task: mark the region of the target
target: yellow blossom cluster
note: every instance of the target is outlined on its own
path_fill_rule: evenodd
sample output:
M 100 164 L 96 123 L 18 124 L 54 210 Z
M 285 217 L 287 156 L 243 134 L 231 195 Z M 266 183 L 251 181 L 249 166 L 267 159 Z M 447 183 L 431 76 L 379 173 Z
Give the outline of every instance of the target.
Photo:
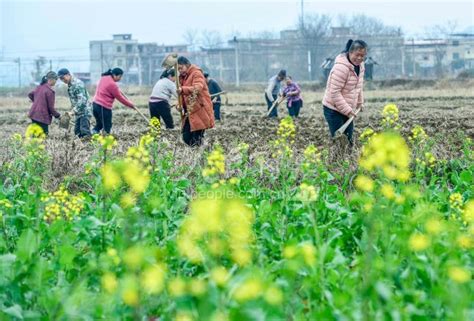
M 104 136 L 97 134 L 96 134 L 92 136 L 92 140 L 95 144 L 99 146 L 104 150 L 110 151 L 111 150 L 117 145 L 117 142 L 114 136 L 110 135 Z
M 283 250 L 283 257 L 287 260 L 296 260 L 300 259 L 308 266 L 314 266 L 316 263 L 316 249 L 312 243 L 308 242 L 303 242 L 296 245 L 290 245 L 286 246 Z
M 185 218 L 179 232 L 177 243 L 180 253 L 194 263 L 200 263 L 206 260 L 206 256 L 217 258 L 224 258 L 229 256 L 234 262 L 242 266 L 249 264 L 252 258 L 251 245 L 254 238 L 252 228 L 254 220 L 254 216 L 251 210 L 239 199 L 227 198 L 205 198 L 194 200 L 190 206 L 190 215 Z
M 398 121 L 399 117 L 399 111 L 396 105 L 394 104 L 388 104 L 383 108 L 382 115 L 383 119 L 382 120 L 382 126 L 387 127 L 394 127 Z
M 7 199 L 1 199 L 0 202 L 0 220 L 3 216 L 4 210 L 2 209 L 9 209 L 13 207 L 12 203 Z M 1 225 L 1 221 L 0 223 Z
M 305 203 L 310 203 L 316 201 L 318 197 L 318 193 L 315 187 L 311 185 L 305 184 L 307 183 L 302 183 L 299 187 L 298 193 L 296 194 L 296 198 L 302 202 Z
M 237 148 L 240 153 L 246 153 L 248 151 L 249 147 L 250 146 L 246 143 L 243 142 L 238 144 Z
M 152 117 L 149 122 L 149 134 L 153 137 L 157 138 L 160 136 L 161 132 L 161 123 L 159 119 L 155 117 Z
M 155 295 L 160 293 L 164 290 L 165 286 L 166 273 L 167 269 L 165 265 L 157 260 L 156 255 L 156 249 L 137 245 L 126 250 L 120 257 L 115 249 L 108 249 L 106 255 L 116 266 L 123 262 L 123 268 L 127 271 L 121 275 L 119 280 L 115 273 L 108 271 L 104 272 L 101 281 L 102 287 L 106 293 L 111 294 L 119 293 L 123 301 L 126 305 L 134 307 L 139 305 L 141 295 Z
M 40 141 L 43 141 L 46 137 L 46 135 L 41 127 L 37 124 L 33 123 L 28 126 L 25 133 L 25 139 L 27 140 L 31 140 L 36 139 Z
M 44 205 L 45 211 L 43 219 L 49 222 L 62 219 L 68 220 L 72 220 L 76 216 L 80 214 L 84 207 L 84 197 L 81 195 L 73 195 L 68 192 L 64 187 L 60 187 L 60 189 L 45 196 L 40 199 Z
M 135 164 L 144 168 L 148 171 L 151 171 L 152 169 L 150 162 L 150 156 L 149 152 L 146 148 L 145 145 L 140 144 L 139 146 L 133 146 L 128 149 L 126 155 L 126 161 L 131 164 Z
M 413 251 L 417 252 L 419 251 L 423 251 L 425 250 L 430 246 L 431 242 L 430 238 L 426 235 L 421 233 L 415 232 L 415 233 L 411 235 L 408 241 L 409 248 Z
M 150 179 L 149 171 L 138 162 L 127 160 L 121 161 L 116 161 L 104 164 L 100 170 L 103 185 L 105 190 L 109 192 L 116 190 L 124 184 L 130 189 L 130 192 L 122 195 L 121 204 L 124 207 L 132 207 L 135 203 L 136 195 L 143 193 L 149 185 Z
M 466 203 L 462 213 L 463 215 L 463 219 L 466 223 L 471 224 L 474 222 L 474 200 L 471 199 Z
M 207 166 L 203 169 L 202 173 L 203 177 L 215 176 L 216 175 L 221 175 L 225 173 L 225 156 L 222 150 L 222 148 L 218 147 L 216 147 L 207 157 Z
M 25 136 L 24 145 L 29 156 L 36 158 L 44 158 L 44 152 L 45 147 L 44 142 L 46 135 L 43 130 L 39 125 L 33 123 L 28 126 L 25 132 Z M 14 139 L 21 143 L 21 140 L 18 135 Z
M 292 145 L 293 145 L 295 141 L 296 129 L 292 117 L 289 116 L 281 120 L 277 133 L 278 138 L 272 142 L 273 147 L 275 148 L 275 152 L 271 155 L 274 157 L 278 157 L 282 156 L 291 158 L 293 155 Z
M 368 142 L 372 136 L 374 136 L 376 134 L 374 130 L 371 128 L 366 128 L 362 133 L 360 136 L 361 141 L 366 142 Z
M 267 285 L 259 278 L 255 276 L 252 276 L 247 278 L 238 284 L 232 293 L 232 298 L 241 303 L 262 298 L 269 304 L 274 305 L 280 305 L 283 301 L 283 294 L 282 290 L 278 287 L 274 285 Z
M 428 136 L 424 130 L 420 125 L 416 125 L 412 128 L 411 133 L 408 139 L 411 143 L 420 143 L 426 141 L 426 140 L 428 137 Z
M 302 164 L 302 168 L 306 170 L 317 164 L 321 164 L 321 154 L 316 146 L 312 145 L 310 145 L 305 149 L 304 154 L 304 160 Z
M 423 167 L 434 168 L 436 164 L 436 159 L 432 153 L 430 152 L 426 152 L 424 155 L 424 159 L 417 158 L 415 159 L 416 163 L 422 166 Z
M 459 193 L 454 193 L 449 196 L 449 201 L 450 207 L 456 210 L 461 211 L 461 210 L 463 206 L 463 198 L 461 194 Z
M 376 135 L 370 140 L 368 144 L 363 147 L 361 159 L 359 163 L 362 168 L 370 172 L 381 171 L 388 179 L 404 182 L 408 180 L 410 176 L 409 168 L 410 160 L 410 153 L 407 145 L 402 137 L 395 133 L 388 132 Z
M 463 284 L 464 283 L 471 281 L 472 275 L 471 277 L 471 272 L 467 269 L 463 267 L 455 266 L 453 266 L 448 269 L 448 275 L 451 280 L 457 283 Z

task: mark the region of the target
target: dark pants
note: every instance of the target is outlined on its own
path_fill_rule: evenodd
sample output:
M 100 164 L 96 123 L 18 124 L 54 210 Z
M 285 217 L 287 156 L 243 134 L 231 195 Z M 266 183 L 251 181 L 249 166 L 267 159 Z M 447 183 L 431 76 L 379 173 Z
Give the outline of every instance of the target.
M 325 106 L 323 106 L 324 112 L 324 116 L 328 124 L 331 136 L 334 138 L 336 131 L 350 118 L 336 111 Z M 351 123 L 344 132 L 348 139 L 350 144 L 353 145 L 353 135 L 354 125 L 353 127 L 354 122 Z
M 95 127 L 94 127 L 93 131 L 95 134 L 100 132 L 103 129 L 109 135 L 112 127 L 112 110 L 107 108 L 105 108 L 98 104 L 94 103 L 93 104 L 93 115 L 95 119 L 96 123 Z
M 267 112 L 271 108 L 274 102 L 273 102 L 271 102 L 268 98 L 266 92 L 265 94 L 265 98 L 267 105 Z M 275 107 L 270 114 L 269 117 L 277 117 L 278 115 L 277 108 L 279 107 Z M 272 95 L 274 101 L 277 99 L 277 95 Z
M 302 100 L 292 101 L 291 107 L 287 104 L 288 112 L 290 116 L 295 118 L 299 116 L 300 110 L 301 109 L 303 105 L 303 101 Z
M 182 130 L 183 141 L 188 145 L 191 146 L 200 146 L 202 143 L 202 139 L 204 135 L 205 130 L 199 130 L 191 132 L 191 126 L 190 128 L 189 118 L 186 118 L 184 126 Z
M 77 116 L 75 119 L 75 126 L 74 131 L 75 135 L 81 138 L 86 137 L 91 135 L 90 126 L 90 117 L 88 116 L 83 115 L 81 116 Z
M 35 120 L 32 120 L 32 123 L 39 125 L 42 129 L 46 136 L 47 135 L 49 134 L 48 127 L 49 129 L 49 125 L 43 123 Z
M 215 120 L 221 120 L 220 107 L 221 109 L 221 102 L 217 102 L 213 103 L 214 114 Z
M 173 117 L 172 117 L 169 103 L 167 101 L 163 100 L 164 101 L 154 102 L 149 102 L 149 109 L 151 118 L 155 117 L 156 118 L 160 120 L 160 118 L 165 122 L 166 128 L 170 129 L 174 128 Z

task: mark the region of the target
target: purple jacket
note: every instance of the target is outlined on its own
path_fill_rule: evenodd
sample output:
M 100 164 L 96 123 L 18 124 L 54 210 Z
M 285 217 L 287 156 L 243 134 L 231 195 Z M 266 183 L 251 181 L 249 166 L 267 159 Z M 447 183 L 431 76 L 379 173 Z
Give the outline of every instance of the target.
M 27 116 L 33 120 L 49 125 L 50 125 L 52 121 L 52 117 L 59 118 L 60 114 L 55 110 L 55 91 L 47 84 L 37 86 L 33 91 L 28 94 L 28 97 L 34 102 Z
M 283 90 L 283 94 L 287 97 L 288 105 L 288 107 L 291 107 L 293 102 L 297 101 L 302 100 L 301 95 L 301 90 L 297 83 L 293 82 L 291 84 L 286 86 Z M 295 95 L 287 95 L 291 92 L 297 92 L 297 94 Z

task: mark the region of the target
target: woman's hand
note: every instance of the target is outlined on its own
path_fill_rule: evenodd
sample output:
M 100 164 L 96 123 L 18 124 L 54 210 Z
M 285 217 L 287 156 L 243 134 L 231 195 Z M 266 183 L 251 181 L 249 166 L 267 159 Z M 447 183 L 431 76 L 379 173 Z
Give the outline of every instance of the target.
M 182 94 L 183 90 L 182 91 L 182 87 L 179 87 L 177 91 L 179 93 L 177 94 Z
M 355 117 L 353 118 L 357 117 L 357 114 L 353 111 L 351 111 L 348 116 L 351 117 Z

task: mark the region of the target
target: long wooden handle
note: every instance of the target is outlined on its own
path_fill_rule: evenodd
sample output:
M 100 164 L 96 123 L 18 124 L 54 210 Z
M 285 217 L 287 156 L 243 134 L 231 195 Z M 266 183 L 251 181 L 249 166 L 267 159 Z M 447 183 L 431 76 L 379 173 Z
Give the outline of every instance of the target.
M 341 135 L 347 128 L 352 122 L 354 120 L 355 116 L 352 116 L 336 131 L 336 135 Z M 354 113 L 356 116 L 359 113 L 360 109 L 359 107 Z
M 267 114 L 267 117 L 271 114 L 272 110 L 278 106 L 281 102 L 287 98 L 282 96 L 280 99 L 276 99 L 273 104 L 269 110 Z

